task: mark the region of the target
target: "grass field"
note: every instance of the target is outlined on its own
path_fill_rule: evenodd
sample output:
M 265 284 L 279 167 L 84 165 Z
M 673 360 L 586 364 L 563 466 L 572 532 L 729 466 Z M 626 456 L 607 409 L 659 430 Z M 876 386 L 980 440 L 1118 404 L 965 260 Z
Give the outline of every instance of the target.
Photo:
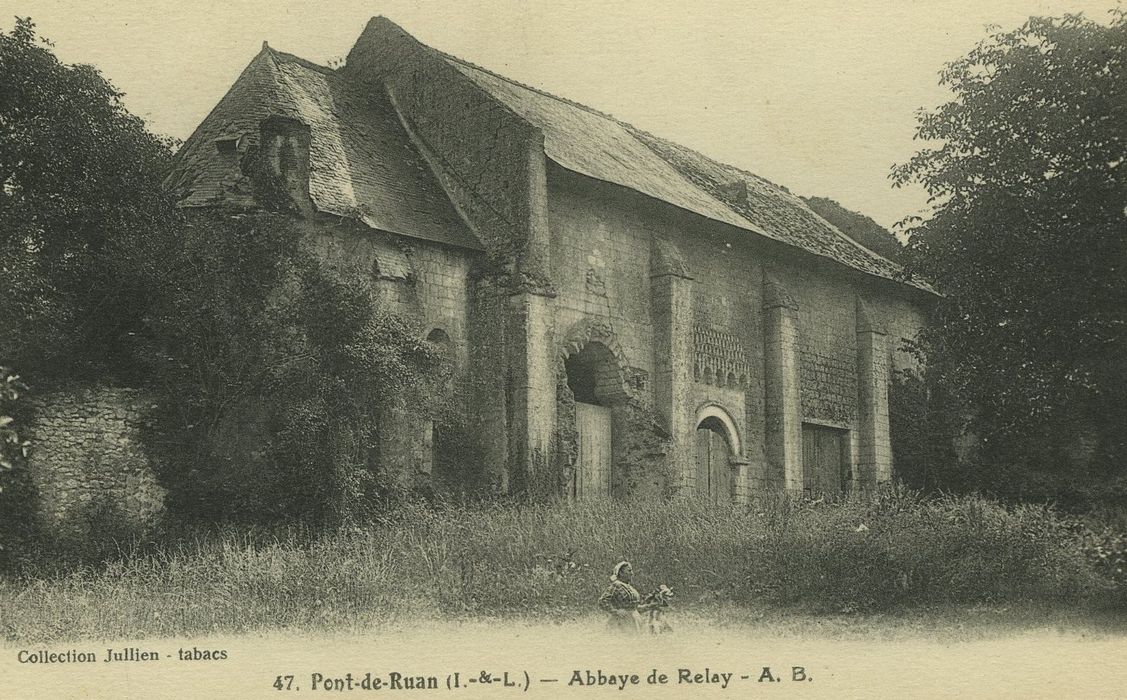
M 255 533 L 215 531 L 128 549 L 104 564 L 54 572 L 39 568 L 0 581 L 0 635 L 10 641 L 161 637 L 280 630 L 325 631 L 380 628 L 407 620 L 576 619 L 591 615 L 615 561 L 631 559 L 642 593 L 662 582 L 675 588 L 678 615 L 770 626 L 801 618 L 814 625 L 856 625 L 858 620 L 904 621 L 910 628 L 931 619 L 1080 620 L 1124 602 L 1123 587 L 1092 549 L 1079 524 L 1040 505 L 1008 507 L 977 497 L 928 499 L 897 492 L 827 504 L 775 499 L 750 510 L 671 502 L 453 506 L 407 505 L 382 521 L 354 530 L 317 534 L 296 530 Z

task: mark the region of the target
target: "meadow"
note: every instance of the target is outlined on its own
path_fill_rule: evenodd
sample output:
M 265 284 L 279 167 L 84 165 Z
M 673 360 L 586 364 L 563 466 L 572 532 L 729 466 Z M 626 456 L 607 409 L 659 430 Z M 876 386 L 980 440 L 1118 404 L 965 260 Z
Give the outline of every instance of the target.
M 104 563 L 54 569 L 42 563 L 0 580 L 0 638 L 24 642 L 230 634 L 277 630 L 326 631 L 376 629 L 412 620 L 581 619 L 598 612 L 595 604 L 617 560 L 631 560 L 642 593 L 662 583 L 673 587 L 678 614 L 748 619 L 797 614 L 827 621 L 934 609 L 968 611 L 987 609 L 1048 610 L 1063 614 L 1124 608 L 1123 540 L 1042 505 L 1006 505 L 977 496 L 928 498 L 895 489 L 876 496 L 820 501 L 769 498 L 748 509 L 681 502 L 407 504 L 364 526 L 324 534 L 295 528 L 266 531 L 215 529 L 151 543 L 130 543 Z

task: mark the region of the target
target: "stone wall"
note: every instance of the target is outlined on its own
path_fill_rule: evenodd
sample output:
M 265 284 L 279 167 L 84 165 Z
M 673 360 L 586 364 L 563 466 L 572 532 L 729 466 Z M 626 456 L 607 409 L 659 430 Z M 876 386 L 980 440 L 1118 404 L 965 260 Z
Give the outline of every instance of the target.
M 674 484 L 666 463 L 672 456 L 668 454 L 667 415 L 662 422 L 660 407 L 654 406 L 655 347 L 653 321 L 651 317 L 651 230 L 642 198 L 629 191 L 614 188 L 553 166 L 549 170 L 548 208 L 551 233 L 551 279 L 556 291 L 552 335 L 555 352 L 560 357 L 581 351 L 588 342 L 596 341 L 609 349 L 628 398 L 613 405 L 612 441 L 615 470 L 611 473 L 616 495 L 665 495 Z M 557 362 L 555 368 L 558 391 L 556 437 L 557 456 L 564 461 L 574 457 L 574 412 L 566 387 L 563 362 Z M 668 376 L 667 356 L 663 372 Z
M 917 306 L 898 296 L 895 285 L 871 282 L 860 275 L 628 190 L 547 164 L 546 170 L 501 168 L 494 176 L 479 178 L 477 197 L 507 199 L 521 180 L 526 208 L 505 213 L 525 233 L 514 261 L 526 272 L 546 263 L 545 290 L 525 289 L 497 269 L 498 250 L 483 254 L 324 220 L 310 221 L 319 255 L 341 268 L 369 278 L 376 294 L 391 307 L 420 321 L 423 336 L 438 328 L 450 340 L 466 435 L 464 462 L 480 461 L 482 486 L 503 493 L 520 491 L 547 496 L 558 492 L 573 459 L 573 416 L 560 361 L 593 339 L 610 349 L 627 398 L 615 404 L 613 435 L 617 491 L 649 494 L 696 491 L 694 444 L 697 412 L 704 406 L 720 406 L 738 435 L 739 454 L 732 454 L 734 496 L 743 502 L 759 491 L 803 488 L 802 435 L 804 422 L 845 430 L 852 466 L 872 473 L 862 484 L 888 479 L 887 372 L 908 363 L 899 346 L 923 321 Z M 411 482 L 432 472 L 427 460 L 436 458 L 431 424 L 425 414 L 400 405 L 381 445 L 382 468 Z M 878 334 L 861 336 L 856 309 L 860 297 L 866 298 L 868 322 Z M 498 164 L 466 151 L 463 166 L 487 171 Z M 546 237 L 535 220 L 541 208 L 546 212 Z M 526 154 L 525 133 L 510 155 Z M 449 134 L 434 134 L 430 138 L 436 148 Z M 470 214 L 479 232 L 485 223 Z
M 152 465 L 141 444 L 140 434 L 149 404 L 139 392 L 130 389 L 93 386 L 70 390 L 60 390 L 33 398 L 31 402 L 34 418 L 28 427 L 28 435 L 33 444 L 28 466 L 29 472 L 38 493 L 38 517 L 47 531 L 59 536 L 122 535 L 144 532 L 155 523 L 163 509 L 164 491 L 153 474 Z M 104 532 L 105 527 L 122 527 L 122 532 Z
M 467 353 L 467 322 L 470 299 L 470 271 L 480 253 L 374 230 L 346 221 L 327 219 L 308 224 L 309 238 L 317 255 L 343 274 L 359 277 L 370 283 L 380 301 L 396 312 L 415 318 L 425 327 L 424 335 L 435 328 L 441 328 L 451 340 L 456 357 L 463 364 Z
M 692 459 L 693 419 L 694 412 L 707 403 L 721 406 L 737 427 L 742 454 L 733 456 L 735 496 L 742 501 L 763 490 L 803 489 L 802 425 L 808 423 L 844 430 L 852 466 L 868 472 L 865 484 L 888 479 L 887 420 L 887 369 L 911 365 L 911 359 L 900 349 L 924 322 L 919 302 L 906 299 L 896 284 L 880 282 L 688 213 L 633 192 L 552 166 L 549 170 L 549 208 L 552 237 L 552 281 L 558 291 L 555 320 L 557 345 L 575 326 L 596 321 L 607 325 L 620 348 L 621 362 L 643 369 L 652 379 L 640 399 L 651 404 L 671 437 L 668 460 Z M 878 337 L 859 331 L 856 307 L 860 298 L 868 300 L 868 316 L 882 334 Z M 693 463 L 672 470 L 681 473 L 681 491 L 692 491 Z M 656 270 L 655 256 L 677 257 L 675 270 Z M 674 368 L 687 360 L 690 377 L 679 382 Z M 677 299 L 692 307 L 688 319 L 678 318 Z M 691 343 L 670 344 L 677 337 L 691 337 Z
M 804 270 L 788 284 L 796 298 L 799 312 L 801 401 L 803 419 L 838 426 L 849 426 L 855 423 L 857 407 L 856 347 L 854 312 L 856 294 L 850 280 L 844 275 L 816 269 L 814 275 Z

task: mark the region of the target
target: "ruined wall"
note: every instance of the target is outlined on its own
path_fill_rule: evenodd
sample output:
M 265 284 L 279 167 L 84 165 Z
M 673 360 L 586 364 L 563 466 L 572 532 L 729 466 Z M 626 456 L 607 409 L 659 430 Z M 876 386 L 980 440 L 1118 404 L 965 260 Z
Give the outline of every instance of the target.
M 139 392 L 129 389 L 95 386 L 56 391 L 30 399 L 35 417 L 26 430 L 33 445 L 27 468 L 38 493 L 38 517 L 47 531 L 62 537 L 121 536 L 144 532 L 155 524 L 163 509 L 164 491 L 157 482 L 152 470 L 152 465 L 141 444 L 140 437 L 149 404 Z M 117 532 L 105 532 L 107 528 L 122 528 Z

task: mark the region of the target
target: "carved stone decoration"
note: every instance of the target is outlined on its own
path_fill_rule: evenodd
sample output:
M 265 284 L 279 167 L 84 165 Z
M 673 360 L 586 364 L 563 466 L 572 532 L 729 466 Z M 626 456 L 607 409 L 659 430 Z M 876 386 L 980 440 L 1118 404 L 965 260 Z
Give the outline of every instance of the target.
M 751 366 L 747 358 L 747 354 L 740 341 L 736 336 L 703 324 L 694 324 L 693 329 L 694 351 L 694 374 L 697 381 L 722 387 L 746 389 L 752 376 Z
M 594 268 L 589 268 L 586 273 L 586 288 L 587 292 L 600 297 L 606 297 L 607 293 L 606 284 L 602 278 Z

